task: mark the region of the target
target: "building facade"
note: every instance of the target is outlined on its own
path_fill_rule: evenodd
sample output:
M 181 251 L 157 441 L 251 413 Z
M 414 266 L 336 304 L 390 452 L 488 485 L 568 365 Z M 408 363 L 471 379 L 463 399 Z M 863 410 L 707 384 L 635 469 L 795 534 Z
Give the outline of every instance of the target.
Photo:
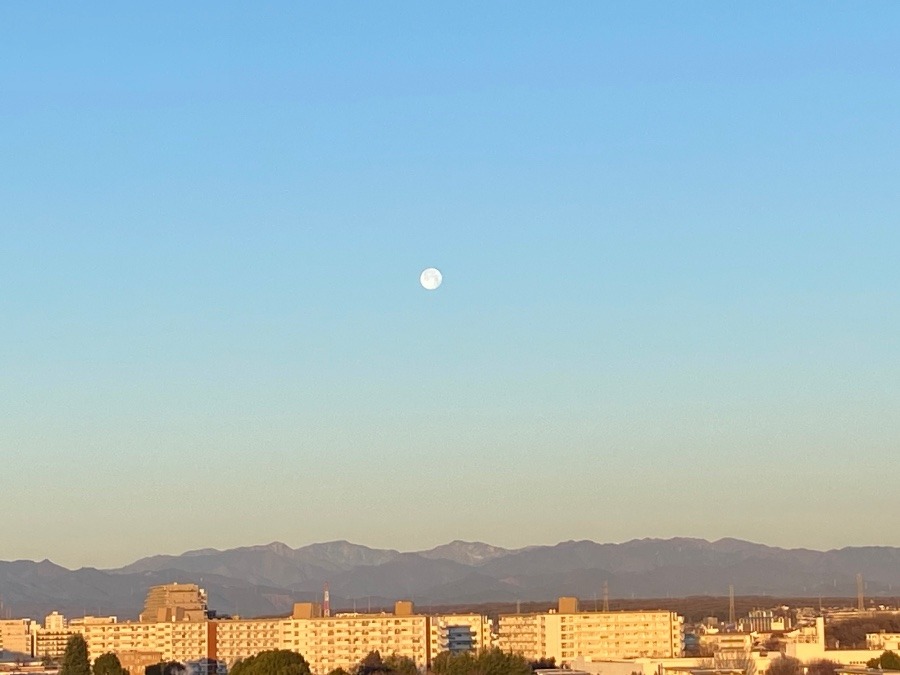
M 430 617 L 430 652 L 432 657 L 444 651 L 456 653 L 465 652 L 478 652 L 491 646 L 493 625 L 491 620 L 481 614 L 453 614 L 451 615 L 434 615 Z
M 371 651 L 378 651 L 384 658 L 393 655 L 409 658 L 422 670 L 429 666 L 433 657 L 443 651 L 477 651 L 491 646 L 491 620 L 478 614 L 428 616 L 415 613 L 411 602 L 397 602 L 393 613 L 364 614 L 352 613 L 323 616 L 322 607 L 312 603 L 297 603 L 291 616 L 255 619 L 196 619 L 195 607 L 183 606 L 196 601 L 196 590 L 188 589 L 183 596 L 178 588 L 178 601 L 172 602 L 173 594 L 170 589 L 156 594 L 153 603 L 148 602 L 140 621 L 118 621 L 117 617 L 85 617 L 68 621 L 58 613 L 48 617 L 43 628 L 35 629 L 29 636 L 27 619 L 8 622 L 3 628 L 7 642 L 22 647 L 23 653 L 61 658 L 70 635 L 78 633 L 84 637 L 91 661 L 105 653 L 112 652 L 136 669 L 162 661 L 177 661 L 208 670 L 211 660 L 217 669 L 267 650 L 286 649 L 302 654 L 315 674 L 323 675 L 339 667 L 352 672 Z M 166 620 L 148 621 L 147 616 L 165 616 Z
M 31 619 L 6 619 L 0 621 L 0 649 L 17 654 L 31 655 Z
M 529 660 L 554 658 L 559 666 L 570 665 L 578 656 L 591 661 L 641 658 L 674 658 L 682 655 L 683 637 L 683 618 L 673 612 L 661 611 L 579 612 L 575 598 L 560 598 L 558 609 L 543 613 L 501 615 L 499 623 L 499 646 L 505 651 L 521 654 Z

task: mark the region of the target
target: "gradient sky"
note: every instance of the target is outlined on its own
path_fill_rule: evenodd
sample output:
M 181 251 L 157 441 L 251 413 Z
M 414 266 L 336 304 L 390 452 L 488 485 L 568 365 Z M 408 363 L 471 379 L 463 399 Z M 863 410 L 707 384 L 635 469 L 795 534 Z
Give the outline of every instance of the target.
M 253 3 L 0 4 L 0 559 L 47 558 L 68 566 L 113 566 L 147 554 L 284 541 L 293 546 L 335 539 L 412 551 L 459 538 L 512 546 L 585 538 L 611 542 L 649 536 L 739 537 L 784 546 L 900 545 L 896 489 L 900 422 L 900 3 L 699 3 L 503 2 Z M 438 292 L 420 289 L 417 274 L 432 264 L 445 274 Z

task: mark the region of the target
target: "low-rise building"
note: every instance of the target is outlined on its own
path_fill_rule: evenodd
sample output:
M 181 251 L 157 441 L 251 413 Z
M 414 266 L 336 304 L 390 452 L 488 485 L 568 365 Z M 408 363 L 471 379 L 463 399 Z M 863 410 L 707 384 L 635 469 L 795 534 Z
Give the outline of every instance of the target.
M 866 639 L 867 649 L 873 650 L 892 651 L 900 651 L 900 633 L 894 633 L 881 632 L 877 633 L 870 633 L 866 635 Z

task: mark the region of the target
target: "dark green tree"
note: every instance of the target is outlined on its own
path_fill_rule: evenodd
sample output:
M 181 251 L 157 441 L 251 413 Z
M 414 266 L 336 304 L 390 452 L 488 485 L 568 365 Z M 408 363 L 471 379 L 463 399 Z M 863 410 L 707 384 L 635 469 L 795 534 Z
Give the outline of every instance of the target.
M 448 651 L 444 651 L 435 656 L 432 662 L 432 672 L 436 675 L 468 675 L 475 670 L 475 659 L 474 655 L 468 652 L 456 653 L 452 653 Z
M 767 671 L 767 675 L 801 675 L 802 671 L 802 664 L 798 659 L 786 656 L 781 656 L 771 662 Z
M 186 669 L 184 665 L 175 661 L 169 661 L 146 667 L 145 670 L 145 675 L 179 675 L 185 671 Z
M 433 659 L 432 668 L 433 675 L 532 675 L 533 671 L 528 662 L 520 655 L 508 654 L 496 648 L 485 650 L 476 655 L 469 652 L 456 653 L 442 652 Z
M 867 666 L 870 668 L 877 668 L 883 670 L 896 670 L 900 671 L 900 657 L 894 651 L 885 651 L 878 657 L 872 659 L 867 662 Z
M 411 658 L 394 654 L 383 659 L 383 665 L 387 672 L 393 675 L 418 675 L 418 669 L 415 662 Z
M 299 653 L 288 650 L 268 650 L 238 662 L 229 670 L 230 675 L 310 675 L 309 665 Z
M 385 665 L 379 651 L 375 650 L 368 653 L 359 664 L 356 671 L 356 675 L 373 675 L 385 673 L 387 672 Z
M 105 653 L 94 660 L 93 669 L 93 675 L 125 675 L 126 671 L 122 667 L 118 657 L 113 653 Z
M 83 636 L 79 634 L 74 634 L 68 640 L 60 671 L 60 675 L 91 675 L 91 670 L 87 646 Z
M 550 658 L 543 658 L 530 662 L 529 665 L 532 670 L 545 669 L 556 669 L 555 656 Z
M 810 662 L 807 666 L 807 675 L 836 675 L 837 669 L 840 666 L 836 662 L 825 659 Z
M 475 659 L 476 670 L 479 675 L 532 675 L 532 671 L 527 660 L 519 654 L 511 654 L 504 652 L 497 648 L 481 651 Z

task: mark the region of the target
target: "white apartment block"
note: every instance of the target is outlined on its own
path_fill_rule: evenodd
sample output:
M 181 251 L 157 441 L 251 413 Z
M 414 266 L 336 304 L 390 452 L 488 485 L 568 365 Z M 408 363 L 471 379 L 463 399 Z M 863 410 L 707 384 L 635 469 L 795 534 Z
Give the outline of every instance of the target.
M 287 620 L 283 618 L 275 619 L 244 619 L 220 620 L 210 623 L 214 626 L 215 642 L 215 652 L 209 656 L 225 662 L 230 666 L 240 658 L 246 658 L 262 651 L 285 648 L 285 627 Z
M 70 621 L 69 628 L 82 634 L 87 644 L 90 659 L 92 660 L 105 653 L 159 652 L 162 656 L 162 660 L 174 660 L 182 662 L 206 657 L 214 643 L 210 641 L 210 623 L 205 621 L 133 622 L 118 622 L 115 617 L 107 617 L 104 621 L 89 617 L 89 621 Z
M 313 671 L 321 675 L 337 668 L 352 671 L 369 652 L 378 650 L 383 657 L 394 654 L 412 659 L 419 668 L 425 668 L 428 663 L 428 617 L 420 615 L 407 616 L 350 614 L 306 619 L 293 618 L 286 622 L 283 648 L 299 652 L 305 657 Z
M 19 654 L 30 654 L 31 646 L 31 619 L 6 619 L 0 621 L 0 649 Z
M 341 614 L 323 618 L 320 606 L 299 602 L 290 618 L 193 620 L 189 618 L 173 619 L 177 614 L 169 611 L 169 621 L 118 621 L 116 617 L 86 617 L 68 622 L 57 613 L 46 618 L 44 629 L 36 626 L 28 636 L 26 621 L 7 622 L 3 635 L 22 635 L 30 639 L 31 648 L 22 640 L 23 651 L 37 655 L 61 656 L 70 635 L 80 633 L 86 641 L 90 660 L 110 651 L 127 660 L 146 658 L 184 662 L 210 657 L 231 665 L 238 660 L 272 649 L 288 649 L 302 654 L 315 674 L 324 675 L 337 667 L 352 671 L 372 651 L 379 651 L 383 657 L 394 655 L 411 658 L 420 669 L 425 669 L 437 653 L 451 649 L 459 651 L 480 650 L 491 646 L 491 620 L 476 614 L 430 616 L 414 614 L 411 602 L 398 602 L 394 614 Z
M 543 613 L 502 615 L 499 624 L 499 646 L 505 651 L 521 654 L 530 660 L 554 658 L 559 666 L 569 665 L 578 657 L 591 661 L 642 658 L 672 658 L 681 656 L 683 643 L 683 618 L 674 612 L 662 611 L 580 612 L 575 598 L 560 598 L 558 609 Z

